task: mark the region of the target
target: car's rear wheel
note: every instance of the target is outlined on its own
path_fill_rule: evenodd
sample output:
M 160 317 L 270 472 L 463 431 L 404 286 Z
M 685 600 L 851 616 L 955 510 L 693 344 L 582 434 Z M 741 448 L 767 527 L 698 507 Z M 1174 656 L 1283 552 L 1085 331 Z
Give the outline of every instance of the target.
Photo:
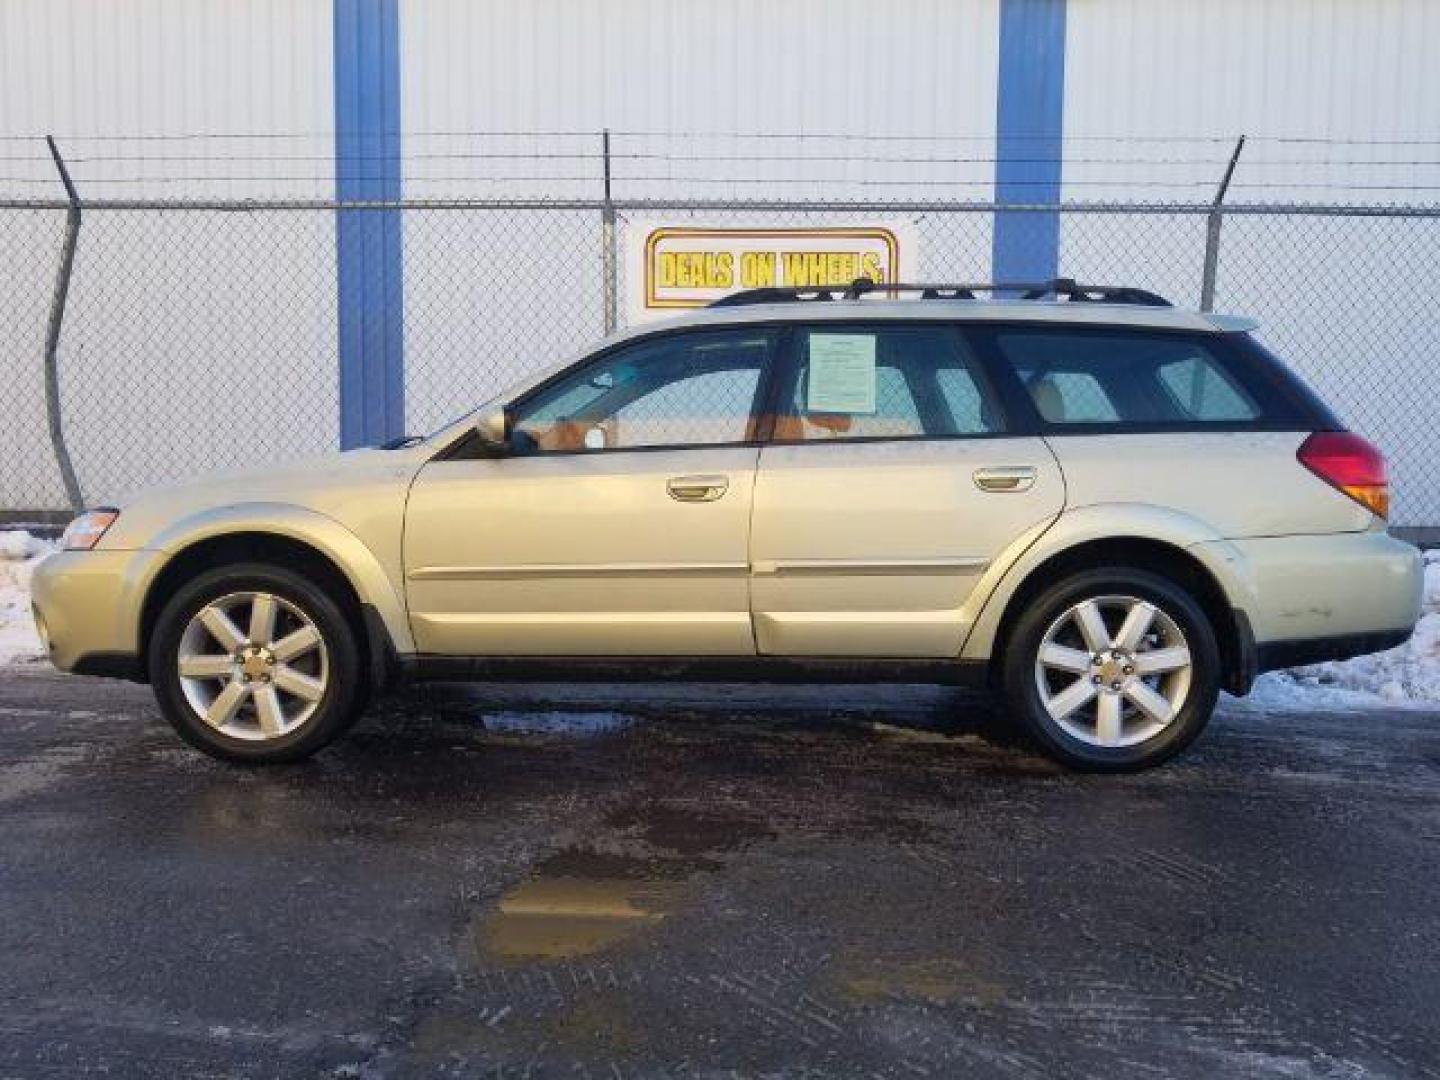
M 1220 663 L 1215 633 L 1203 610 L 1187 592 L 1160 575 L 1118 567 L 1085 571 L 1056 583 L 1030 602 L 1010 633 L 1002 662 L 1006 696 L 1014 712 L 1047 753 L 1066 764 L 1091 770 L 1126 771 L 1155 765 L 1186 748 L 1207 724 L 1218 694 Z
M 256 763 L 294 761 L 311 755 L 343 732 L 363 708 L 362 670 L 356 633 L 336 599 L 312 581 L 281 567 L 257 563 L 216 568 L 188 582 L 169 601 L 158 616 L 148 652 L 151 681 L 162 711 L 184 740 L 209 754 L 226 760 Z

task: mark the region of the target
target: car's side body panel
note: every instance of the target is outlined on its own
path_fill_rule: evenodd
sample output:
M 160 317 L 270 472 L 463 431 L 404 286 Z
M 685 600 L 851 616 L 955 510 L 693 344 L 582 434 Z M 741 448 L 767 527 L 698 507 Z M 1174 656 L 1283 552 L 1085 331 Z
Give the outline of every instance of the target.
M 1223 538 L 1355 532 L 1368 528 L 1374 515 L 1318 478 L 1297 462 L 1296 451 L 1307 436 L 1304 432 L 1235 431 L 1231 432 L 1194 431 L 1179 433 L 1148 433 L 1053 435 L 1046 437 L 1065 474 L 1068 509 L 1108 504 L 1155 503 L 1194 518 Z
M 147 548 L 60 553 L 48 561 L 34 583 L 35 604 L 46 616 L 52 659 L 61 668 L 71 668 L 80 657 L 91 654 L 140 654 L 141 617 L 149 591 L 169 562 L 193 546 L 209 540 L 246 534 L 285 537 L 318 551 L 344 574 L 362 603 L 372 608 L 383 624 L 397 653 L 411 652 L 414 648 L 401 592 L 398 565 L 386 565 L 380 553 L 385 551 L 398 564 L 399 514 L 395 513 L 394 540 L 387 543 L 389 530 L 372 518 L 370 536 L 362 536 L 340 521 L 307 507 L 289 503 L 256 501 L 218 507 L 175 520 L 153 535 Z M 375 498 L 375 506 L 403 502 L 403 490 Z
M 1031 436 L 816 443 L 768 446 L 761 454 L 751 541 L 752 597 L 757 645 L 762 655 L 955 657 L 967 631 L 970 595 L 992 561 L 1028 531 L 1053 521 L 1064 503 L 1064 487 L 1058 467 L 1042 439 Z M 983 490 L 976 478 L 1003 469 L 1029 470 L 1014 490 Z
M 420 472 L 411 493 L 405 547 L 406 584 L 417 649 L 423 653 L 454 655 L 741 655 L 755 653 L 750 621 L 747 546 L 758 449 L 751 447 L 706 447 L 674 450 L 563 454 L 433 462 Z M 716 478 L 726 486 L 717 497 L 689 501 L 672 494 L 671 486 L 687 477 Z
M 57 614 L 50 621 L 69 622 L 74 628 L 61 635 L 61 626 L 51 626 L 52 658 L 60 665 L 66 656 L 93 652 L 139 654 L 142 613 L 150 588 L 171 560 L 198 543 L 239 534 L 265 534 L 284 537 L 315 549 L 345 574 L 361 603 L 374 610 L 398 654 L 414 651 L 402 589 L 401 544 L 406 495 L 412 476 L 432 451 L 421 447 L 396 451 L 365 450 L 297 463 L 263 472 L 213 476 L 194 483 L 150 491 L 126 503 L 122 514 L 94 551 L 57 555 L 36 576 L 36 604 Z M 65 619 L 59 612 L 70 605 L 55 602 L 56 592 L 74 593 L 76 576 L 83 573 L 98 588 L 101 575 L 93 569 L 103 559 L 120 579 L 105 586 L 113 604 L 106 619 Z
M 413 650 L 399 574 L 401 514 L 390 509 L 396 502 L 403 506 L 404 486 L 365 498 L 353 491 L 348 507 L 335 507 L 349 518 L 347 522 L 309 507 L 279 502 L 243 502 L 175 522 L 156 536 L 152 547 L 172 556 L 197 543 L 216 538 L 247 533 L 269 534 L 296 540 L 318 551 L 343 572 L 361 602 L 373 608 L 382 620 L 397 653 Z M 151 563 L 151 572 L 157 574 L 168 559 Z
M 960 655 L 963 660 L 987 660 L 999 646 L 997 634 L 1008 605 L 1025 582 L 1044 563 L 1081 544 L 1107 540 L 1140 539 L 1163 543 L 1195 559 L 1215 580 L 1231 606 L 1245 614 L 1257 644 L 1387 632 L 1413 625 L 1420 615 L 1423 572 L 1419 551 L 1379 529 L 1276 537 L 1222 538 L 1210 523 L 1168 507 L 1143 503 L 1104 503 L 1068 510 L 1038 535 L 1023 538 L 995 563 L 975 591 L 984 600 Z

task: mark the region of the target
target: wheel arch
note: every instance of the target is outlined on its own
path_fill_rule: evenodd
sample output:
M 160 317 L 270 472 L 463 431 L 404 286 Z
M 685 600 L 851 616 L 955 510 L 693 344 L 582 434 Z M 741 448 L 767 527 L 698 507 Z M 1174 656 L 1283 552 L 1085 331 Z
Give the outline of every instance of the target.
M 370 670 L 380 672 L 390 655 L 412 651 L 407 615 L 399 595 L 374 552 L 342 524 L 317 512 L 283 505 L 253 506 L 228 508 L 197 521 L 175 523 L 153 542 L 167 557 L 152 564 L 149 576 L 140 586 L 141 599 L 136 610 L 137 643 L 143 663 L 156 618 L 166 602 L 185 580 L 204 570 L 234 562 L 257 561 L 302 568 L 327 582 L 355 621 L 355 629 L 365 649 Z
M 966 642 L 961 658 L 989 661 L 993 678 L 1009 633 L 1028 602 L 1054 582 L 1075 572 L 1107 565 L 1144 570 L 1167 577 L 1192 595 L 1210 620 L 1221 652 L 1223 687 L 1233 693 L 1245 694 L 1254 678 L 1255 652 L 1245 600 L 1248 596 L 1240 570 L 1223 557 L 1230 545 L 1213 543 L 1220 538 L 1193 518 L 1160 510 L 1127 514 L 1129 528 L 1116 529 L 1116 522 L 1096 508 L 1097 513 L 1083 515 L 1087 520 L 1066 522 L 1063 514 L 1056 527 L 1015 558 L 994 588 Z

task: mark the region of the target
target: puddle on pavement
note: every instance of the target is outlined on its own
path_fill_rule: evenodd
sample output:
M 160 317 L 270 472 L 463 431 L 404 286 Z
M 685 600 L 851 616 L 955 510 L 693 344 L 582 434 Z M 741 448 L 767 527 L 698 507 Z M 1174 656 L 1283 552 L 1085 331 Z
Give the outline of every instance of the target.
M 650 861 L 569 849 L 543 862 L 532 877 L 507 893 L 475 929 L 475 947 L 480 958 L 553 960 L 591 955 L 615 944 L 662 920 L 684 893 L 684 880 L 664 876 Z
M 622 731 L 637 722 L 635 717 L 621 712 L 601 711 L 548 711 L 507 711 L 482 713 L 481 718 L 484 729 L 495 734 L 582 737 L 595 737 Z
M 472 922 L 470 940 L 476 962 L 551 961 L 588 956 L 627 941 L 663 921 L 695 894 L 697 875 L 720 867 L 719 856 L 773 835 L 768 829 L 745 820 L 712 815 L 696 815 L 654 805 L 625 808 L 605 820 L 609 834 L 600 842 L 611 851 L 574 847 L 565 849 L 542 862 L 531 877 L 502 897 L 494 908 Z

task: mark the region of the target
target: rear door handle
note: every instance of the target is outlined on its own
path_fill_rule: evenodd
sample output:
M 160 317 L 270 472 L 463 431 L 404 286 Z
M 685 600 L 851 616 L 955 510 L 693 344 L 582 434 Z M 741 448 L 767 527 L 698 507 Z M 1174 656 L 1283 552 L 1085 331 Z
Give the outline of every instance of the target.
M 973 474 L 974 483 L 982 491 L 998 493 L 1021 492 L 1028 490 L 1033 486 L 1037 475 L 1036 468 L 1029 466 L 997 466 L 977 469 Z
M 706 502 L 718 500 L 727 492 L 729 482 L 728 477 L 721 475 L 690 475 L 670 478 L 667 482 L 667 491 L 670 497 L 678 501 L 691 502 Z

